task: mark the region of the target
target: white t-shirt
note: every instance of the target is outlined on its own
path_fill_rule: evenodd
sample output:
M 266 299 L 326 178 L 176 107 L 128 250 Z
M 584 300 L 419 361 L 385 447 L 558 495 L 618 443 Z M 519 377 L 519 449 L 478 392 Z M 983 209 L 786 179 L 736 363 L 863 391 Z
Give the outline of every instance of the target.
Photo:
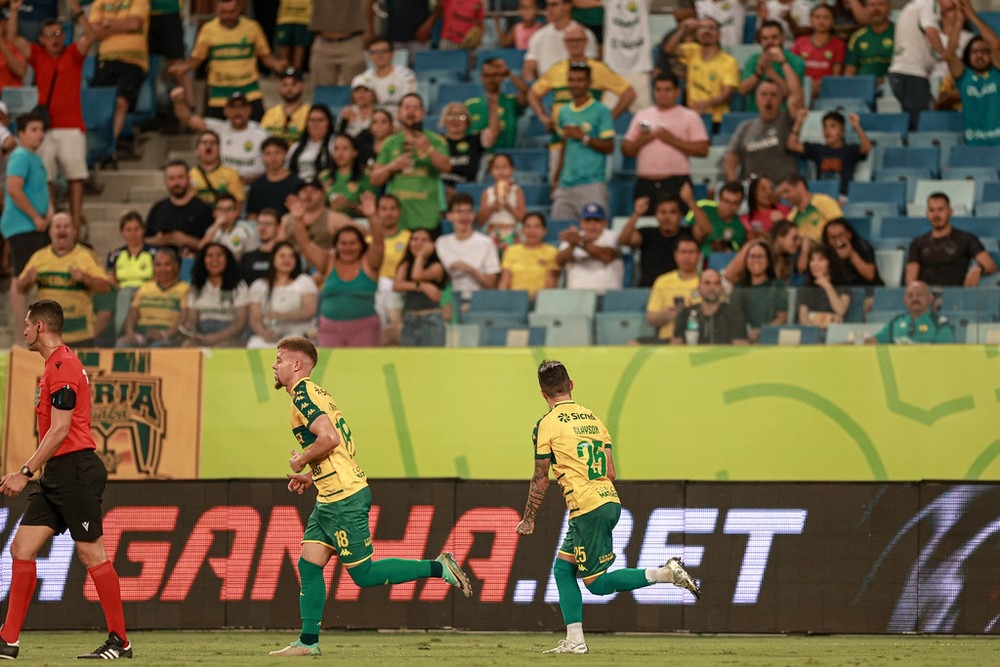
M 566 49 L 563 37 L 565 29 L 561 30 L 556 29 L 553 24 L 546 24 L 532 35 L 528 44 L 528 48 L 524 57 L 525 62 L 531 60 L 537 62 L 537 72 L 539 76 L 558 62 L 568 59 L 569 55 Z M 597 43 L 594 34 L 588 29 L 584 27 L 587 37 L 587 44 L 585 50 L 585 57 L 592 58 L 597 58 Z M 571 21 L 568 25 L 581 25 Z
M 247 127 L 242 130 L 235 130 L 228 121 L 212 118 L 204 118 L 207 128 L 217 133 L 220 137 L 220 156 L 224 165 L 237 171 L 245 183 L 262 175 L 265 170 L 260 146 L 262 142 L 270 136 L 256 121 L 249 121 Z
M 317 141 L 307 140 L 306 144 L 298 158 L 297 163 L 298 164 L 296 174 L 303 182 L 307 182 L 313 179 L 318 175 L 315 167 L 315 163 L 322 147 L 322 141 Z M 291 168 L 291 157 L 295 154 L 302 141 L 297 141 L 290 146 L 286 163 L 287 168 Z M 327 150 L 331 155 L 332 160 L 332 151 Z
M 249 294 L 250 302 L 260 304 L 262 316 L 267 322 L 270 313 L 287 313 L 297 311 L 302 305 L 303 296 L 318 293 L 318 289 L 314 281 L 308 275 L 300 274 L 290 285 L 276 286 L 272 289 L 268 299 L 268 284 L 266 279 L 262 278 L 255 280 L 250 288 Z M 301 321 L 280 321 L 268 324 L 268 328 L 274 330 L 282 337 L 304 334 L 314 328 L 314 316 Z
M 450 266 L 457 261 L 461 261 L 473 267 L 482 274 L 492 275 L 501 273 L 496 247 L 490 238 L 479 232 L 474 232 L 470 237 L 460 240 L 453 234 L 442 235 L 435 243 L 435 248 L 442 265 L 449 274 L 454 292 L 460 294 L 463 299 L 468 299 L 474 291 L 482 289 L 474 277 L 464 271 L 451 272 Z
M 799 27 L 807 27 L 811 25 L 810 16 L 811 6 L 803 0 L 792 0 L 791 4 L 787 5 L 777 0 L 768 0 L 766 7 L 768 18 L 781 24 L 784 34 L 786 46 L 790 46 L 794 42 L 795 37 L 787 20 L 787 16 L 791 16 Z
M 403 96 L 409 93 L 417 92 L 417 79 L 413 71 L 406 67 L 395 65 L 389 75 L 379 78 L 372 67 L 353 78 L 351 85 L 352 89 L 359 84 L 367 86 L 374 91 L 377 104 L 390 110 L 394 115 Z
M 245 282 L 241 281 L 235 289 L 224 295 L 220 287 L 216 287 L 208 281 L 200 291 L 192 286 L 187 298 L 187 307 L 196 310 L 198 314 L 199 329 L 203 330 L 202 325 L 208 323 L 214 323 L 218 330 L 232 323 L 236 316 L 235 309 L 249 305 L 249 291 Z
M 608 290 L 622 289 L 624 280 L 624 266 L 620 257 L 607 264 L 593 257 L 582 248 L 577 247 L 573 251 L 572 258 L 566 265 L 566 289 L 592 289 L 603 295 Z M 594 244 L 600 247 L 617 248 L 617 236 L 615 232 L 606 228 Z M 559 247 L 560 251 L 568 247 L 569 243 L 562 241 Z
M 228 232 L 219 229 L 212 240 L 226 246 L 233 254 L 238 262 L 245 253 L 259 249 L 259 242 L 255 227 L 249 222 L 245 220 L 238 220 Z
M 720 25 L 720 45 L 725 48 L 735 46 L 743 43 L 745 12 L 744 4 L 739 0 L 696 0 L 695 7 L 698 18 L 714 18 Z
M 604 63 L 618 74 L 641 72 L 651 72 L 653 68 L 649 28 L 649 0 L 608 0 L 604 5 Z
M 939 58 L 932 48 L 924 32 L 925 28 L 932 27 L 941 30 L 940 9 L 936 0 L 912 0 L 901 10 L 896 24 L 894 36 L 894 53 L 888 72 L 925 78 L 929 76 Z

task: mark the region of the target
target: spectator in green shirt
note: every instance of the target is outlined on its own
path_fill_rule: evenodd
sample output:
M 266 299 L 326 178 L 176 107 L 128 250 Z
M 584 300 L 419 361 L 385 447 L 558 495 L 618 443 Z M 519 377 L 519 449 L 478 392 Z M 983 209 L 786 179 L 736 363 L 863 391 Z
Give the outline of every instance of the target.
M 484 61 L 481 70 L 481 80 L 484 90 L 484 95 L 471 98 L 466 101 L 471 123 L 469 132 L 473 134 L 482 132 L 488 125 L 491 108 L 495 105 L 498 110 L 500 132 L 495 143 L 486 150 L 491 153 L 496 150 L 514 148 L 516 144 L 518 119 L 526 107 L 528 86 L 521 78 L 508 69 L 506 63 L 500 57 Z M 504 79 L 509 79 L 518 91 L 516 95 L 501 92 L 501 85 Z
M 904 293 L 904 302 L 907 312 L 892 319 L 867 343 L 893 343 L 898 344 L 921 343 L 954 343 L 954 330 L 946 318 L 932 311 L 934 297 L 928 285 L 921 281 L 913 281 L 907 287 Z
M 738 90 L 747 100 L 746 111 L 758 111 L 754 92 L 762 81 L 769 80 L 777 85 L 783 98 L 787 98 L 790 90 L 785 80 L 783 69 L 783 62 L 787 62 L 801 81 L 805 78 L 805 62 L 801 57 L 784 48 L 784 31 L 780 23 L 769 19 L 763 23 L 758 32 L 758 41 L 762 48 L 762 52 L 751 56 L 745 63 Z M 775 51 L 783 52 L 784 58 L 777 57 Z
M 868 15 L 868 24 L 855 32 L 848 41 L 844 74 L 848 76 L 861 75 L 876 76 L 880 85 L 891 62 L 894 48 L 895 25 L 890 21 L 891 6 L 889 0 L 871 0 L 867 3 Z

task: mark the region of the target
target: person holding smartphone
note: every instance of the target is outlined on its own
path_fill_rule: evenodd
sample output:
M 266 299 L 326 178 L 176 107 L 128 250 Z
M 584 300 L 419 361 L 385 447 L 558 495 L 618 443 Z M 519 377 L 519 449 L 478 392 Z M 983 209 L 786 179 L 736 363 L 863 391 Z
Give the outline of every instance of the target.
M 404 95 L 400 103 L 397 120 L 401 130 L 385 140 L 370 176 L 370 183 L 377 188 L 387 184 L 391 192 L 400 200 L 402 208 L 401 226 L 405 229 L 438 229 L 444 204 L 444 195 L 441 174 L 450 172 L 452 168 L 445 140 L 441 135 L 424 129 L 425 110 L 422 98 L 416 93 Z

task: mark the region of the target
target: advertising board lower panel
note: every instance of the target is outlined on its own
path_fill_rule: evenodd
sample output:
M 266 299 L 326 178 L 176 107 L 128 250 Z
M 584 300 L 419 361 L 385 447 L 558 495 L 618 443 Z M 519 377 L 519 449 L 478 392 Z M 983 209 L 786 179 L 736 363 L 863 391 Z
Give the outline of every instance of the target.
M 666 584 L 600 598 L 584 590 L 586 627 L 592 631 L 791 632 L 875 633 L 888 632 L 993 633 L 1000 610 L 1000 572 L 995 559 L 1000 528 L 1000 486 L 980 484 L 620 482 L 623 512 L 614 536 L 617 567 L 653 567 L 677 555 L 703 584 L 702 600 Z M 105 497 L 105 544 L 121 578 L 128 625 L 134 628 L 290 628 L 299 625 L 297 564 L 301 537 L 314 501 L 310 495 L 291 495 L 280 481 L 234 480 L 226 481 L 111 482 Z M 360 591 L 334 557 L 326 569 L 329 591 L 324 622 L 330 628 L 461 628 L 484 631 L 558 629 L 563 626 L 550 566 L 567 527 L 564 507 L 555 490 L 550 492 L 531 537 L 514 533 L 526 496 L 527 483 L 444 480 L 381 480 L 372 483 L 374 502 L 371 517 L 375 557 L 431 558 L 450 549 L 473 579 L 474 598 L 465 600 L 436 579 Z M 31 629 L 100 628 L 103 622 L 95 593 L 66 533 L 39 555 L 37 592 L 25 627 Z M 23 495 L 0 506 L 0 599 L 6 599 L 10 583 L 10 541 L 26 502 Z

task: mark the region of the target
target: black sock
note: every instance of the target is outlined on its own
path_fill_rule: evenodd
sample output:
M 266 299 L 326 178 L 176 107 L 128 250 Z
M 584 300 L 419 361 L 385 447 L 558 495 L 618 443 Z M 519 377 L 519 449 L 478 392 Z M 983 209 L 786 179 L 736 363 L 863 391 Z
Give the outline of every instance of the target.
M 303 634 L 305 633 L 301 634 L 300 633 L 299 642 L 306 645 L 312 646 L 317 644 L 319 639 L 319 634 Z
M 431 573 L 431 577 L 443 578 L 443 566 L 440 562 L 432 560 L 430 563 Z

